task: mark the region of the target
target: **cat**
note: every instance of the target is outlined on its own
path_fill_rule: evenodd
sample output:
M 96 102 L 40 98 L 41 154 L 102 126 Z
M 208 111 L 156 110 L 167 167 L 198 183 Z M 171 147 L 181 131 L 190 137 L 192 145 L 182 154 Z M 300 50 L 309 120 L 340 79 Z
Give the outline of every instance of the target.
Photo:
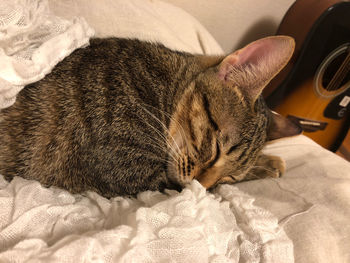
M 89 46 L 76 50 L 62 61 L 43 79 L 27 86 L 20 92 L 14 105 L 0 111 L 0 173 L 9 181 L 15 176 L 37 180 L 46 186 L 57 186 L 76 193 L 92 190 L 108 198 L 120 195 L 134 195 L 145 190 L 157 190 L 162 191 L 166 188 L 180 190 L 193 179 L 197 179 L 207 190 L 221 183 L 231 183 L 270 176 L 277 177 L 284 172 L 284 162 L 280 157 L 264 155 L 261 150 L 267 141 L 300 133 L 300 128 L 267 108 L 261 95 L 262 90 L 273 77 L 286 65 L 294 50 L 294 39 L 284 36 L 276 36 L 258 40 L 227 56 L 214 56 L 196 55 L 171 50 L 160 44 L 120 38 L 91 39 Z

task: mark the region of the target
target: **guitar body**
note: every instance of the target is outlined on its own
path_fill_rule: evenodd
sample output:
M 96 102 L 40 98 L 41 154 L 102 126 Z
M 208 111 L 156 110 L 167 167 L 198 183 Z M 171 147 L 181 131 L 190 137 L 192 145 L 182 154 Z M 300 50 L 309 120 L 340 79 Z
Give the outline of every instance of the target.
M 290 118 L 292 116 L 301 117 L 303 120 L 296 121 L 299 125 L 303 127 L 303 134 L 309 137 L 327 149 L 332 149 L 338 138 L 342 137 L 343 129 L 346 129 L 346 117 L 339 120 L 337 120 L 324 117 L 323 110 L 329 105 L 331 101 L 330 99 L 323 99 L 319 97 L 312 91 L 313 87 L 313 82 L 311 79 L 299 85 L 296 89 L 277 106 L 276 106 L 274 110 Z M 313 128 L 320 128 L 319 130 L 311 131 Z M 321 127 L 323 123 L 327 127 Z M 304 121 L 304 123 L 298 123 Z M 312 126 L 317 125 L 316 127 Z
M 350 88 L 350 2 L 345 1 L 317 0 L 297 0 L 289 10 L 283 20 L 278 30 L 278 35 L 288 35 L 294 37 L 296 41 L 296 50 L 290 62 L 282 72 L 274 78 L 264 92 L 265 97 L 269 106 L 276 111 L 297 123 L 304 129 L 303 133 L 328 149 L 335 150 L 339 147 L 349 128 Z

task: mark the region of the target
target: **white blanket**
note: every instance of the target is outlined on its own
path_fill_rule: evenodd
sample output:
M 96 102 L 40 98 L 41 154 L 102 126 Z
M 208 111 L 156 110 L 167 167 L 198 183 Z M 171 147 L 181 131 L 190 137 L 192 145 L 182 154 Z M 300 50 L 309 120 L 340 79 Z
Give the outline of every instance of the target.
M 87 24 L 83 18 L 77 18 L 70 21 L 57 17 L 50 13 L 49 6 L 47 1 L 29 0 L 2 0 L 0 3 L 0 109 L 11 106 L 15 101 L 16 96 L 21 89 L 26 85 L 42 79 L 45 75 L 49 73 L 56 64 L 76 49 L 88 44 L 90 37 L 95 33 Z
M 323 148 L 304 136 L 297 137 L 280 140 L 268 145 L 265 149 L 269 154 L 278 155 L 285 159 L 287 166 L 286 175 L 277 180 L 271 179 L 256 181 L 245 182 L 235 185 L 241 190 L 256 198 L 255 204 L 268 210 L 276 216 L 288 235 L 293 241 L 294 248 L 295 262 L 302 263 L 350 263 L 350 162 L 347 161 Z
M 16 178 L 9 184 L 0 178 L 0 201 L 1 207 L 0 220 L 0 262 L 162 262 L 247 262 L 292 262 L 292 251 L 289 239 L 278 225 L 277 219 L 265 210 L 252 205 L 253 199 L 233 186 L 224 185 L 216 189 L 215 194 L 209 194 L 196 180 L 180 193 L 173 191 L 163 194 L 156 192 L 145 192 L 138 195 L 137 199 L 122 198 L 118 197 L 108 200 L 92 192 L 87 193 L 86 196 L 76 195 L 55 188 L 45 189 L 38 182 Z M 276 256 L 282 261 L 270 260 Z

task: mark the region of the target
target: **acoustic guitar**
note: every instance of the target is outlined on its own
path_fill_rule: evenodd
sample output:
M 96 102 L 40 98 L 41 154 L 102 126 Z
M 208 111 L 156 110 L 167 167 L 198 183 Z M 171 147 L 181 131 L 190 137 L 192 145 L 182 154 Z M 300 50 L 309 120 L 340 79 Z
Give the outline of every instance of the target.
M 263 92 L 269 106 L 276 111 L 297 123 L 303 128 L 303 133 L 324 147 L 334 151 L 338 149 L 348 131 L 350 122 L 349 116 L 350 100 L 350 2 L 346 1 L 324 0 L 297 0 L 288 11 L 282 21 L 277 34 L 293 36 L 296 41 L 296 47 L 294 55 L 288 65 L 275 77 Z

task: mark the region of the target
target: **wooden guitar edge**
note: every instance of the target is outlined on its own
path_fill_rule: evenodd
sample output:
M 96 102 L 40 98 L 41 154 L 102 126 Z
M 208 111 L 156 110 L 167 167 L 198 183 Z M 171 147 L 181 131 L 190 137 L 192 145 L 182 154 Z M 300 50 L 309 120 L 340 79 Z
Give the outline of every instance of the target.
M 296 62 L 299 57 L 303 45 L 309 33 L 316 22 L 324 12 L 332 6 L 338 3 L 347 1 L 331 0 L 297 0 L 289 9 L 285 15 L 277 31 L 277 35 L 287 35 L 293 37 L 295 40 L 296 44 L 294 53 L 289 62 L 281 72 L 274 77 L 268 85 L 263 91 L 263 95 L 266 99 L 277 88 L 288 75 L 294 66 Z M 314 12 L 307 12 L 311 9 Z

